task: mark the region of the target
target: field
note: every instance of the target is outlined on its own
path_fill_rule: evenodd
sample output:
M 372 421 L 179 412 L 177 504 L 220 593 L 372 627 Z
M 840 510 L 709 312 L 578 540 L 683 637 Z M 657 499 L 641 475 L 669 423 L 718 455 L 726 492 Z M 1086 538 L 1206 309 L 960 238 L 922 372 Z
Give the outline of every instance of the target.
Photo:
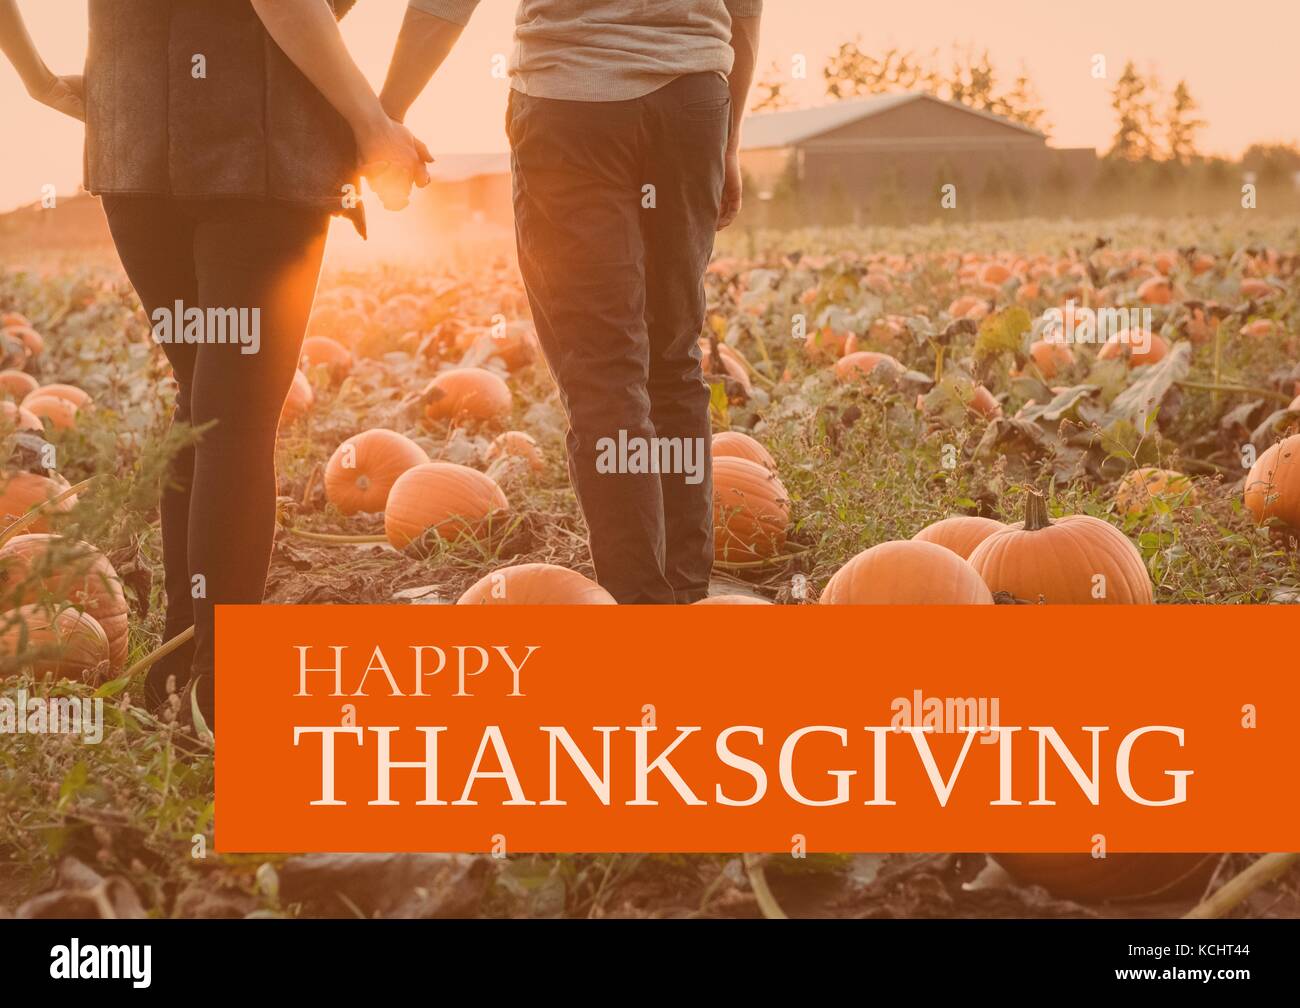
M 783 604 L 814 604 L 853 556 L 957 514 L 1017 522 L 1040 493 L 1052 516 L 1093 515 L 1136 546 L 1156 604 L 1294 604 L 1300 601 L 1300 480 L 1264 453 L 1300 429 L 1300 220 L 1243 213 L 1213 220 L 1046 222 L 726 234 L 706 278 L 710 309 L 702 345 L 712 387 L 715 430 L 750 434 L 772 457 L 772 501 L 722 500 L 716 590 Z M 57 474 L 80 492 L 35 516 L 65 539 L 93 545 L 111 564 L 129 606 L 127 654 L 111 671 L 87 666 L 89 684 L 63 679 L 59 692 L 105 698 L 109 733 L 94 747 L 55 736 L 6 736 L 0 751 L 0 911 L 188 916 L 471 913 L 488 915 L 647 916 L 794 914 L 892 916 L 1179 914 L 1253 859 L 1229 854 L 1173 873 L 1174 885 L 1128 891 L 1130 902 L 1101 906 L 1101 884 L 1072 899 L 1031 885 L 978 855 L 813 857 L 806 860 L 649 856 L 223 858 L 206 851 L 212 816 L 212 750 L 174 718 L 155 719 L 138 708 L 142 660 L 163 642 L 157 490 L 165 460 L 196 432 L 169 431 L 169 374 L 126 279 L 112 266 L 30 271 L 11 264 L 0 276 L 0 313 L 15 312 L 0 348 L 7 368 L 84 390 L 90 402 L 70 407 L 38 399 L 40 429 L 5 433 L 6 473 Z M 425 269 L 391 266 L 326 274 L 310 335 L 317 337 L 282 421 L 278 455 L 280 523 L 267 593 L 271 603 L 453 603 L 477 580 L 504 566 L 541 561 L 591 576 L 583 528 L 563 462 L 564 414 L 531 337 L 526 301 L 507 249 Z M 394 536 L 382 513 L 343 514 L 327 492 L 331 457 L 345 440 L 374 427 L 403 433 L 430 458 L 489 473 L 510 504 L 504 513 L 457 516 L 430 532 Z M 1073 304 L 1066 325 L 1093 308 L 1149 310 L 1147 331 L 1112 344 L 1053 340 L 1050 311 Z M 1300 879 L 1292 872 L 1257 890 L 1236 912 L 1259 916 L 1300 914 Z M 32 654 L 13 617 L 0 630 L 8 689 L 33 688 Z M 483 385 L 460 399 L 437 376 L 462 367 L 484 368 L 506 384 L 510 402 L 498 409 Z M 0 557 L 5 610 L 31 597 L 31 584 L 6 574 Z M 1115 578 L 1076 601 L 1138 601 Z M 1014 581 L 987 585 L 998 603 L 1040 601 Z M 1276 484 L 1250 498 L 1248 474 L 1262 456 Z M 28 512 L 7 496 L 0 514 L 7 526 Z

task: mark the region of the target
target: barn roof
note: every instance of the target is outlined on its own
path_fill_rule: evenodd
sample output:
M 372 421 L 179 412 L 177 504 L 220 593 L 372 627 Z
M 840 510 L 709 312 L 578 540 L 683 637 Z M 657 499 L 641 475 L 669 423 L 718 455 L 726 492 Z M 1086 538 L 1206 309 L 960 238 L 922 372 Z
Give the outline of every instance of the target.
M 968 114 L 983 117 L 1015 130 L 1037 137 L 1046 137 L 1041 132 L 997 115 L 921 92 L 911 92 L 845 100 L 817 107 L 762 113 L 746 117 L 742 134 L 742 148 L 752 150 L 794 146 L 859 121 L 916 101 L 928 101 L 950 106 Z

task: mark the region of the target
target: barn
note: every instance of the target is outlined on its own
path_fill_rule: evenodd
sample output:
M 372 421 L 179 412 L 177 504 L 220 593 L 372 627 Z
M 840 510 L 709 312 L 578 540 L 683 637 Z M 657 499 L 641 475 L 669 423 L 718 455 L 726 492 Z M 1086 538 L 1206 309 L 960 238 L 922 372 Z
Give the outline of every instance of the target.
M 938 207 L 941 187 L 955 184 L 958 207 L 1000 200 L 1012 209 L 1024 209 L 1043 192 L 1068 193 L 1091 185 L 1097 169 L 1097 156 L 1092 148 L 1061 149 L 1049 146 L 1045 134 L 1014 121 L 924 93 L 902 93 L 842 101 L 824 106 L 754 115 L 745 120 L 742 136 L 742 168 L 755 195 L 764 200 L 796 192 L 806 198 L 836 202 L 853 217 L 882 203 L 901 201 Z
M 828 105 L 748 116 L 743 127 L 741 158 L 752 213 L 769 200 L 784 207 L 791 219 L 782 223 L 813 223 L 826 218 L 839 222 L 864 223 L 906 210 L 907 216 L 929 218 L 937 210 L 942 186 L 956 185 L 957 208 L 969 214 L 992 212 L 1007 214 L 1065 210 L 1065 206 L 1044 204 L 1044 196 L 1060 205 L 1092 184 L 1099 163 L 1092 148 L 1065 149 L 1048 146 L 1046 135 L 1011 120 L 919 92 L 842 101 Z M 442 155 L 431 168 L 434 183 L 429 194 L 438 209 L 439 223 L 486 221 L 508 224 L 511 216 L 508 154 Z

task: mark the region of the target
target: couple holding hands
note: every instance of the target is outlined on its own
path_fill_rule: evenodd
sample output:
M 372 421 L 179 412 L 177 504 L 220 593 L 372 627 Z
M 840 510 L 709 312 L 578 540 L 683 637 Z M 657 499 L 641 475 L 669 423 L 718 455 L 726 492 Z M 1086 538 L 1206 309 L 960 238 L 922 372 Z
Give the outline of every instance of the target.
M 250 356 L 233 343 L 164 344 L 178 386 L 174 420 L 204 429 L 197 443 L 177 454 L 161 494 L 167 639 L 193 626 L 193 640 L 151 668 L 145 695 L 156 706 L 189 687 L 212 724 L 213 605 L 262 601 L 275 525 L 274 449 L 278 420 L 307 328 L 331 216 L 346 215 L 365 234 L 356 176 L 363 175 L 388 209 L 405 207 L 412 187 L 428 184 L 429 150 L 401 123 L 466 25 L 479 0 L 410 0 L 383 90 L 377 96 L 347 52 L 337 24 L 357 0 L 88 0 L 90 33 L 85 77 L 53 75 L 27 35 L 15 0 L 0 0 L 0 44 L 35 99 L 86 122 L 85 188 L 101 200 L 119 257 L 150 318 L 174 306 L 261 309 L 261 349 Z M 569 418 L 568 467 L 588 528 L 596 579 L 621 603 L 690 603 L 706 595 L 713 554 L 712 477 L 689 483 L 679 474 L 597 472 L 596 443 L 607 436 L 709 438 L 708 395 L 697 346 L 705 311 L 702 277 L 718 231 L 740 210 L 739 125 L 753 73 L 762 0 L 519 0 L 507 113 L 519 262 L 540 343 Z M 192 580 L 201 573 L 206 591 L 194 599 Z

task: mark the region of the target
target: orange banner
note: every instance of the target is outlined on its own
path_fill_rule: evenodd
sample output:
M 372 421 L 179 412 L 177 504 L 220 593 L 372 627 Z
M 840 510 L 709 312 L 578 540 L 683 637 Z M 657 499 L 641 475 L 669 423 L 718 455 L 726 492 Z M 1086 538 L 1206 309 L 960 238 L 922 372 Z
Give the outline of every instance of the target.
M 216 847 L 222 852 L 315 851 L 1015 851 L 1019 852 L 1289 850 L 1300 848 L 1300 814 L 1289 799 L 1300 754 L 1300 683 L 1292 656 L 1296 614 L 1286 607 L 608 607 L 334 606 L 217 607 Z

